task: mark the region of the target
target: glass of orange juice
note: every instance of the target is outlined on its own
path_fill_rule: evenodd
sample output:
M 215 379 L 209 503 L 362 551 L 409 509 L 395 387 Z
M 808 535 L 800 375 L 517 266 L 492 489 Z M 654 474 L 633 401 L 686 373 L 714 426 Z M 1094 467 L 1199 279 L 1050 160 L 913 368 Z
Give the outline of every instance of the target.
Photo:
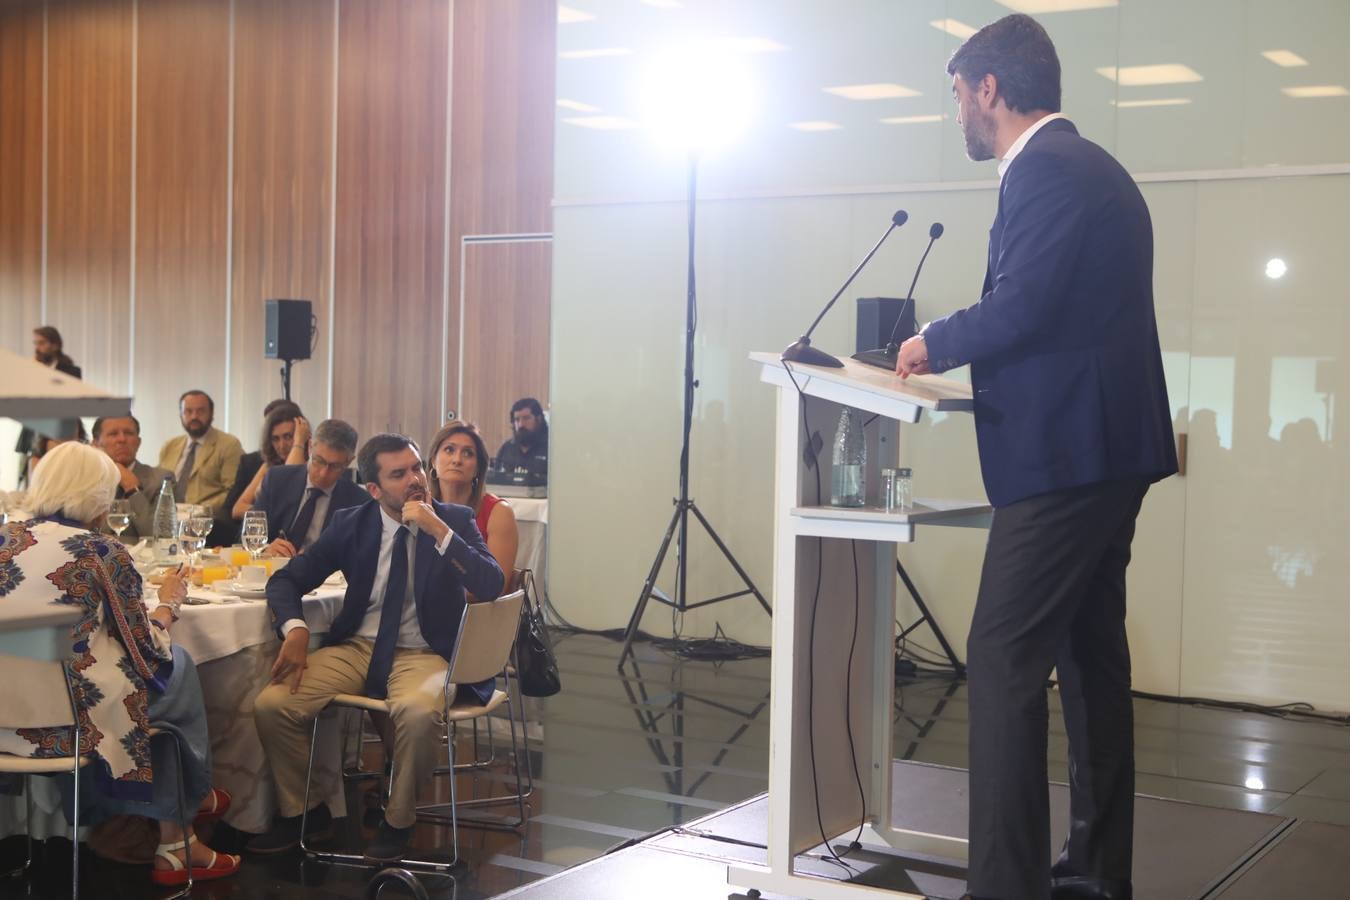
M 213 585 L 215 582 L 228 579 L 231 573 L 230 567 L 226 565 L 219 565 L 204 567 L 201 572 L 201 577 L 203 585 Z
M 231 565 L 235 567 L 241 567 L 249 564 L 253 560 L 248 551 L 241 548 L 231 548 L 228 552 L 228 560 Z

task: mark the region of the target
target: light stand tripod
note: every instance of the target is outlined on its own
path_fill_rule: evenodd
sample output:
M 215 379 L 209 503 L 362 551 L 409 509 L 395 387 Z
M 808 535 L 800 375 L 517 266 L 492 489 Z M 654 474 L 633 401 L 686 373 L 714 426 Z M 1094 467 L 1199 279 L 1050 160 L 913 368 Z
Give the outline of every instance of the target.
M 938 641 L 958 679 L 965 676 L 965 666 L 959 660 L 950 644 L 926 605 L 909 575 L 897 557 L 896 564 L 897 572 L 907 589 L 920 612 L 920 618 L 910 625 L 902 629 L 897 638 L 897 644 L 922 625 L 926 623 Z
M 752 593 L 767 613 L 772 614 L 771 607 L 729 549 L 689 495 L 690 438 L 695 390 L 698 384 L 694 377 L 694 343 L 697 321 L 697 307 L 695 273 L 695 228 L 697 165 L 697 153 L 689 155 L 687 186 L 688 245 L 683 418 L 679 474 L 679 496 L 674 499 L 674 511 L 628 624 L 618 664 L 620 669 L 632 651 L 632 644 L 649 601 L 653 598 L 680 613 Z M 693 603 L 687 602 L 687 577 L 689 516 L 691 512 L 745 584 L 745 589 Z M 673 600 L 656 591 L 655 586 L 673 538 L 676 542 L 676 579 Z

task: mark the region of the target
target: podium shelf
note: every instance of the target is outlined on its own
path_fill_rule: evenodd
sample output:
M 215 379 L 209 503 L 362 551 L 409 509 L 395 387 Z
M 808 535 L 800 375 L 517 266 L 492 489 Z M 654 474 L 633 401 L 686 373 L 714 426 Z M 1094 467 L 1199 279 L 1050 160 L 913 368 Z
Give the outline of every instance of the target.
M 915 501 L 911 509 L 903 512 L 887 512 L 882 507 L 871 506 L 848 508 L 829 506 L 805 506 L 792 508 L 790 513 L 798 535 L 892 541 L 912 541 L 915 525 L 942 525 L 952 527 L 988 528 L 992 515 L 992 507 L 986 503 L 960 500 L 920 499 Z

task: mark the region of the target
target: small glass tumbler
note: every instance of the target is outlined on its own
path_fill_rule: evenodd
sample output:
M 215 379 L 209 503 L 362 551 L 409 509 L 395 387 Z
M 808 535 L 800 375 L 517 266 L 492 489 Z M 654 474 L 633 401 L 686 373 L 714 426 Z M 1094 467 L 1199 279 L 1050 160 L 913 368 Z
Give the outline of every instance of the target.
M 882 503 L 885 512 L 908 512 L 912 507 L 912 470 L 906 466 L 899 468 L 884 468 L 881 473 L 882 481 Z

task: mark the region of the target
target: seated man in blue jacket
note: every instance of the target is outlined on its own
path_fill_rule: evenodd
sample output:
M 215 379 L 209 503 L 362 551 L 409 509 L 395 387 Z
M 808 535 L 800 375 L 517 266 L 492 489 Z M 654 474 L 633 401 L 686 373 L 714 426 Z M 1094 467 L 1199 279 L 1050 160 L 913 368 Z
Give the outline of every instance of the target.
M 394 729 L 393 780 L 383 823 L 365 855 L 373 862 L 393 862 L 405 856 L 415 819 L 415 785 L 432 773 L 438 751 L 445 678 L 468 592 L 481 598 L 499 595 L 504 577 L 475 524 L 472 509 L 431 500 L 419 451 L 410 437 L 380 433 L 367 441 L 358 454 L 358 472 L 372 499 L 360 507 L 339 511 L 315 543 L 270 579 L 267 588 L 268 605 L 284 641 L 272 671 L 273 682 L 256 698 L 255 711 L 259 735 L 278 787 L 280 812 L 271 829 L 248 844 L 250 853 L 278 853 L 299 844 L 312 719 L 339 693 L 359 693 L 388 700 Z M 340 569 L 349 584 L 340 612 L 330 626 L 322 647 L 311 654 L 301 598 Z M 327 831 L 332 815 L 322 803 L 309 811 L 307 827 L 311 834 Z M 462 687 L 484 703 L 493 691 L 490 682 Z
M 268 470 L 251 509 L 267 513 L 269 543 L 264 556 L 292 557 L 313 545 L 338 510 L 360 505 L 371 499 L 365 491 L 345 476 L 355 455 L 358 436 L 354 427 L 342 420 L 329 419 L 320 423 L 314 434 L 307 463 L 281 466 Z

